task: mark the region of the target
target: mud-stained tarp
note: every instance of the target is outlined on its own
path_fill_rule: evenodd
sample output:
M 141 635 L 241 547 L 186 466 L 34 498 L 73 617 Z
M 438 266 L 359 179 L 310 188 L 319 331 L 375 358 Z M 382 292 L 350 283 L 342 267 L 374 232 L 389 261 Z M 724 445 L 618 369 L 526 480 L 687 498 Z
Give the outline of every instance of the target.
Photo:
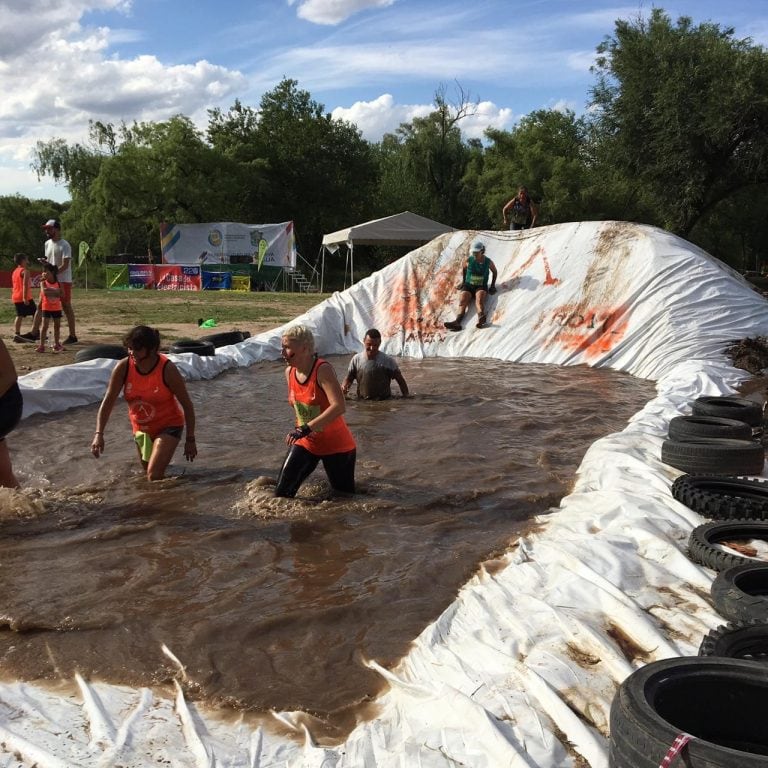
M 670 485 L 679 472 L 659 462 L 660 450 L 671 417 L 690 412 L 690 401 L 699 395 L 731 393 L 749 374 L 731 366 L 724 350 L 735 339 L 768 334 L 768 302 L 732 270 L 685 241 L 654 228 L 616 222 L 564 224 L 525 232 L 456 232 L 440 237 L 296 319 L 314 329 L 321 354 L 356 353 L 366 329 L 374 325 L 383 332 L 385 352 L 407 356 L 492 357 L 508 361 L 609 367 L 657 382 L 657 395 L 621 431 L 593 443 L 580 466 L 572 493 L 540 520 L 539 531 L 518 541 L 493 568 L 483 568 L 463 587 L 454 603 L 414 641 L 411 652 L 391 671 L 368 661 L 390 684 L 376 704 L 376 717 L 359 724 L 342 745 L 317 746 L 303 713 L 277 712 L 260 723 L 230 722 L 185 701 L 180 688 L 174 696 L 75 679 L 73 690 L 59 693 L 19 682 L 0 685 L 0 743 L 10 765 L 47 767 L 168 764 L 176 766 L 521 766 L 607 766 L 609 704 L 619 684 L 632 670 L 652 660 L 696 653 L 702 636 L 721 622 L 708 600 L 713 573 L 690 562 L 684 553 L 689 532 L 703 519 L 671 498 Z M 114 361 L 96 361 L 37 372 L 21 378 L 26 414 L 54 412 L 101 399 Z M 455 316 L 460 268 L 471 242 L 479 236 L 499 271 L 498 292 L 489 302 L 490 327 L 477 330 L 472 309 L 461 332 L 447 332 L 442 324 Z M 188 378 L 212 378 L 225 369 L 279 357 L 280 328 L 202 358 L 187 354 L 173 357 Z

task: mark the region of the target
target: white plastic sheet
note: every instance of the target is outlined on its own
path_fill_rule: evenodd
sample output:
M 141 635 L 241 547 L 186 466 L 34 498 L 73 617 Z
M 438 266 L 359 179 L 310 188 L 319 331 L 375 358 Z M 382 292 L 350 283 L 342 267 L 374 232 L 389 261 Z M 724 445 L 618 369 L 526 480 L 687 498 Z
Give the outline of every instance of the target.
M 0 685 L 0 738 L 8 765 L 47 767 L 168 764 L 175 766 L 304 766 L 308 767 L 417 766 L 607 766 L 609 707 L 616 688 L 632 670 L 652 660 L 695 653 L 704 634 L 721 622 L 707 599 L 713 573 L 690 562 L 684 552 L 689 532 L 702 519 L 670 496 L 670 484 L 679 472 L 660 462 L 660 449 L 671 417 L 690 412 L 689 401 L 702 394 L 729 394 L 748 374 L 731 366 L 723 352 L 729 341 L 768 333 L 768 303 L 734 272 L 690 244 L 655 228 L 616 222 L 588 222 L 517 232 L 455 232 L 428 244 L 297 318 L 314 329 L 322 355 L 356 352 L 367 327 L 377 326 L 385 336 L 385 352 L 409 356 L 490 357 L 511 361 L 612 367 L 657 382 L 657 395 L 619 432 L 596 441 L 583 458 L 572 493 L 540 520 L 541 530 L 514 543 L 497 569 L 481 570 L 462 588 L 454 603 L 414 641 L 411 652 L 391 671 L 369 661 L 390 683 L 374 719 L 359 724 L 341 746 L 316 746 L 301 713 L 274 713 L 261 727 L 227 722 L 185 702 L 180 689 L 174 697 L 76 679 L 70 691 L 52 691 L 21 683 Z M 26 414 L 53 412 L 101 399 L 113 362 L 100 360 L 32 374 L 21 378 Z M 489 302 L 491 327 L 477 330 L 472 309 L 461 333 L 446 332 L 441 324 L 455 315 L 460 265 L 473 239 L 482 238 L 499 271 L 499 294 Z M 228 368 L 279 357 L 281 328 L 217 351 L 215 357 L 173 356 L 187 378 L 211 378 Z

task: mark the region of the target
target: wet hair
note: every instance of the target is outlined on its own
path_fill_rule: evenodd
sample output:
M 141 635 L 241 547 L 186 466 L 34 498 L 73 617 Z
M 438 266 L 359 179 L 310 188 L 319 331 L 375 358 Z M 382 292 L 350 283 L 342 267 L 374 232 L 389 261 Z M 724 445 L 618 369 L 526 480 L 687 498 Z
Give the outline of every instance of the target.
M 158 352 L 160 345 L 160 334 L 158 330 L 145 325 L 134 326 L 123 338 L 123 346 L 130 349 L 145 350 L 151 352 Z
M 369 337 L 375 340 L 381 340 L 381 334 L 379 330 L 375 328 L 368 329 L 365 334 L 365 337 Z
M 14 263 L 18 266 L 22 264 L 26 259 L 28 262 L 28 257 L 25 253 L 19 252 L 14 255 Z
M 307 327 L 303 325 L 294 325 L 285 330 L 282 335 L 283 337 L 297 342 L 297 343 L 306 345 L 312 353 L 315 351 L 315 341 L 311 330 Z

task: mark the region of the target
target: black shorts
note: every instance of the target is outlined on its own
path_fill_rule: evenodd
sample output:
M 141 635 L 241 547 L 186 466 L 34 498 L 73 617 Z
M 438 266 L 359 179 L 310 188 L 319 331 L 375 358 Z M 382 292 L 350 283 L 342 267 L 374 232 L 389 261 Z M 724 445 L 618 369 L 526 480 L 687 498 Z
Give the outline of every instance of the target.
M 465 283 L 461 286 L 460 291 L 464 292 L 465 291 L 470 293 L 473 297 L 476 295 L 477 291 L 481 290 L 488 291 L 487 286 L 473 286 Z
M 34 300 L 32 300 L 27 304 L 20 302 L 13 302 L 16 310 L 16 315 L 19 317 L 24 317 L 33 316 L 37 310 Z
M 302 483 L 307 479 L 321 460 L 328 477 L 329 482 L 333 490 L 345 493 L 355 493 L 355 487 L 354 477 L 356 458 L 356 450 L 322 456 L 317 456 L 301 446 L 294 444 L 289 450 L 279 474 L 275 491 L 275 496 L 284 497 L 294 497 Z
M 58 319 L 62 318 L 62 310 L 42 310 L 42 318 Z
M 22 395 L 17 383 L 14 383 L 0 399 L 0 440 L 4 439 L 18 424 L 21 418 L 23 407 L 23 400 Z

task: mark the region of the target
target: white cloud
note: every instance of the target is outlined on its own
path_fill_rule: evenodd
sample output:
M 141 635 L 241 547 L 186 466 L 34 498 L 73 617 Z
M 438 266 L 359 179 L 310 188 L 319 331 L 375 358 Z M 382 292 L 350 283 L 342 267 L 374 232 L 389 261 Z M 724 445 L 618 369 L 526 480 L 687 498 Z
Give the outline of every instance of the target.
M 392 5 L 396 0 L 301 0 L 298 4 L 297 15 L 304 20 L 323 25 L 336 25 L 344 21 L 348 18 L 358 13 L 369 9 L 384 8 Z M 294 5 L 296 0 L 291 0 L 288 5 Z
M 416 105 L 396 104 L 391 94 L 383 94 L 372 101 L 358 101 L 348 108 L 338 107 L 331 112 L 333 118 L 347 121 L 355 124 L 361 131 L 364 137 L 370 141 L 379 141 L 385 133 L 393 133 L 401 123 L 411 122 L 414 118 L 428 116 L 435 108 L 434 104 L 424 104 Z M 494 127 L 500 129 L 508 129 L 512 127 L 513 120 L 512 111 L 508 109 L 501 109 L 491 102 L 485 101 L 477 104 L 475 113 L 461 120 L 460 125 L 465 138 L 482 138 L 487 127 Z

